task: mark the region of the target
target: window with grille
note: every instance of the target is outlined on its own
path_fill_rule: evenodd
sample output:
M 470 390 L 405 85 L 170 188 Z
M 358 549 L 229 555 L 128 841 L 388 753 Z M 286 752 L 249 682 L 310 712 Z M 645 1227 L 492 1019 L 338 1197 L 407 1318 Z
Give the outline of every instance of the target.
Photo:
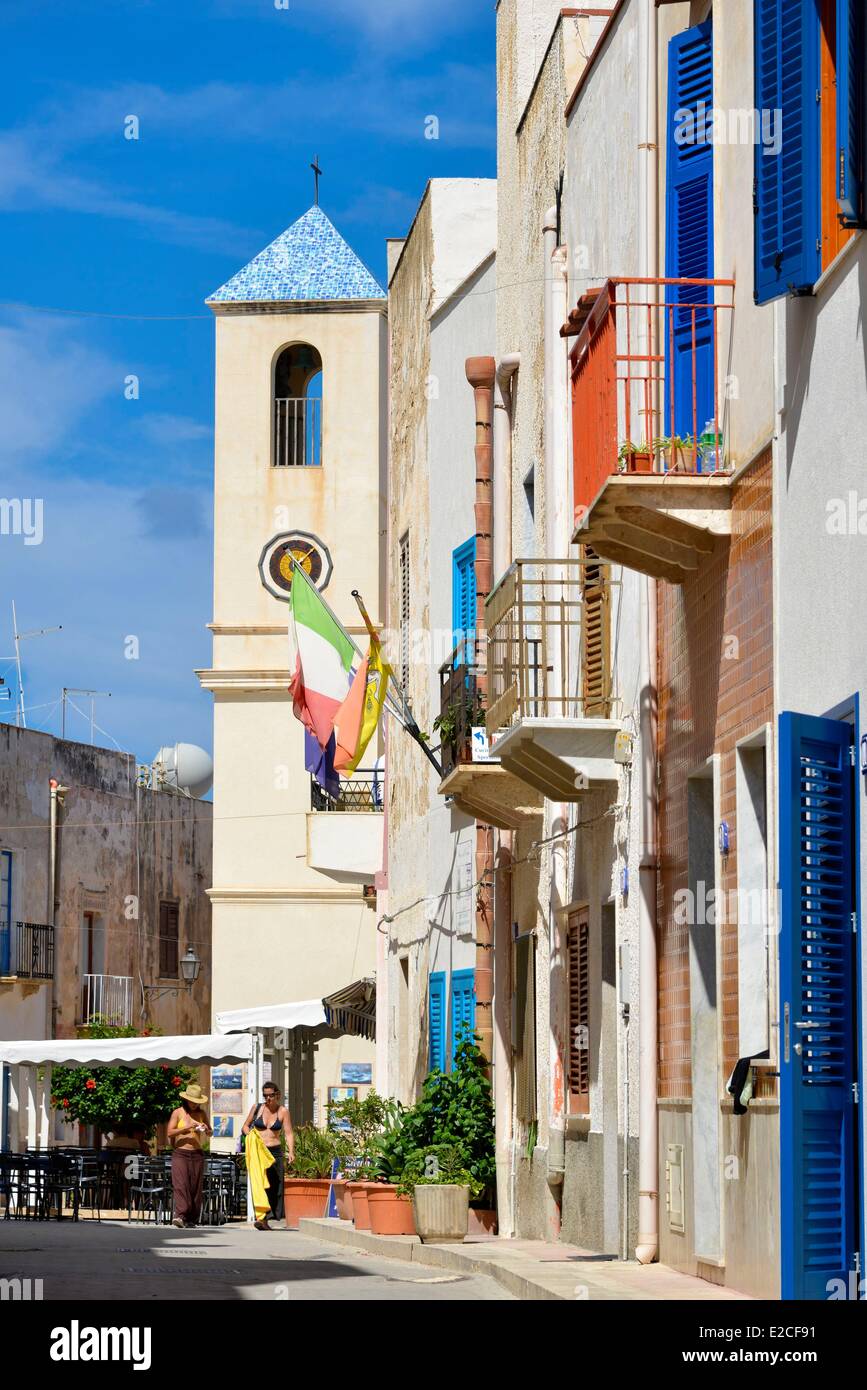
M 159 975 L 163 978 L 177 978 L 179 967 L 179 906 L 177 902 L 161 901 L 159 923 Z
M 410 648 L 410 565 L 409 535 L 407 532 L 400 540 L 399 565 L 400 667 L 401 671 L 401 682 L 404 692 L 408 693 L 409 682 Z
M 582 568 L 583 625 L 582 640 L 582 692 L 585 716 L 605 718 L 610 717 L 611 701 L 610 597 L 610 567 L 602 562 L 590 546 L 582 546 L 582 558 L 587 562 Z
M 589 920 L 587 910 L 584 909 L 569 916 L 567 940 L 569 1017 L 569 1108 L 571 1114 L 588 1115 L 590 1107 L 589 1024 Z

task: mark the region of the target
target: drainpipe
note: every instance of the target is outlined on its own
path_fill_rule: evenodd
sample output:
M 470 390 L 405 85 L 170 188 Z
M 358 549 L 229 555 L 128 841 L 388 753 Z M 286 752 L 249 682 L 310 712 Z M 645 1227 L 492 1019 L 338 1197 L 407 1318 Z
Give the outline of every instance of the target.
M 494 523 L 494 570 L 498 581 L 510 566 L 512 559 L 512 379 L 520 364 L 520 353 L 512 353 L 502 357 L 496 369 L 495 384 L 495 409 L 501 412 L 494 429 L 494 474 L 493 479 Z
M 641 757 L 639 901 L 639 1197 L 637 1259 L 644 1265 L 658 1258 L 658 1194 L 659 1176 L 657 1090 L 657 1026 L 658 992 L 656 923 L 657 895 L 657 788 L 656 784 L 657 664 L 657 593 L 655 581 L 645 576 L 641 583 L 639 684 L 640 711 L 639 722 Z M 656 276 L 658 267 L 657 74 L 657 18 L 654 0 L 641 0 L 638 14 L 639 30 L 639 273 L 647 278 Z
M 559 328 L 567 316 L 567 290 L 564 258 L 557 246 L 557 206 L 550 208 L 543 221 L 544 297 L 544 467 L 546 550 L 549 560 L 566 556 L 569 543 L 564 524 L 567 498 L 566 395 L 566 359 Z M 565 1172 L 566 1074 L 568 1011 L 563 911 L 569 900 L 567 840 L 552 842 L 548 935 L 549 957 L 549 1118 L 547 1180 L 558 1209 L 550 1236 L 558 1237 Z M 565 802 L 548 802 L 549 835 L 565 834 L 569 826 L 569 808 Z M 552 656 L 552 684 L 555 691 L 566 689 L 569 672 L 562 669 L 559 642 Z M 551 576 L 567 583 L 567 565 L 554 569 Z
M 56 911 L 57 849 L 58 808 L 63 802 L 63 795 L 70 788 L 61 786 L 57 779 L 51 778 L 49 782 L 50 793 L 49 840 L 49 863 L 46 923 L 52 927 L 56 928 Z M 56 987 L 59 954 L 55 942 L 54 955 L 54 968 L 52 976 L 50 995 L 50 1017 L 48 1021 L 48 1037 L 56 1037 L 56 1012 L 57 1008 Z
M 476 677 L 477 687 L 483 696 L 487 690 L 485 623 L 485 602 L 493 586 L 492 525 L 493 513 L 492 493 L 493 471 L 492 430 L 493 422 L 493 393 L 496 371 L 495 358 L 488 356 L 467 358 L 465 365 L 466 377 L 474 391 L 476 428 L 475 449 L 475 475 L 476 479 L 474 513 L 476 540 L 475 578 L 476 582 L 475 650 L 465 655 L 480 667 Z M 475 929 L 476 949 L 475 980 L 476 1030 L 479 1034 L 481 1051 L 489 1063 L 493 1061 L 494 913 L 493 877 L 494 855 L 492 826 L 476 822 L 475 868 L 478 887 L 475 906 Z

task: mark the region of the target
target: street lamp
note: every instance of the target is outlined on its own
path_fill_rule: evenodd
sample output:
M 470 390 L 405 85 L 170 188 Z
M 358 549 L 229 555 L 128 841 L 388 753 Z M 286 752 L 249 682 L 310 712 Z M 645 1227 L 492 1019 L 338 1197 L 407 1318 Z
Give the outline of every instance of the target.
M 193 985 L 196 981 L 199 975 L 201 967 L 201 961 L 191 944 L 179 962 L 183 983 L 175 985 L 151 984 L 142 984 L 142 990 L 145 995 L 151 994 L 153 998 L 158 998 L 164 995 L 186 992 L 191 994 Z

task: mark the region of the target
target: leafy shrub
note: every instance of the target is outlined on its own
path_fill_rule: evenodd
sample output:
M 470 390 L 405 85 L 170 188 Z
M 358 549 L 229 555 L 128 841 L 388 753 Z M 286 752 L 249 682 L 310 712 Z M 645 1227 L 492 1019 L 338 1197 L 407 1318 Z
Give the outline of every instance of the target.
M 294 1130 L 295 1150 L 294 1160 L 288 1171 L 290 1176 L 309 1179 L 330 1178 L 334 1158 L 345 1156 L 349 1146 L 345 1137 L 332 1129 L 320 1129 L 313 1125 L 303 1125 Z
M 158 1123 L 167 1120 L 179 1103 L 178 1094 L 197 1074 L 192 1068 L 165 1064 L 157 1066 L 132 1068 L 121 1066 L 64 1068 L 55 1066 L 52 1071 L 51 1104 L 66 1120 L 94 1125 L 101 1130 L 139 1127 L 150 1133 Z M 115 1026 L 100 1018 L 96 1018 L 78 1032 L 80 1037 L 89 1039 L 138 1036 L 137 1028 Z M 145 1031 L 145 1036 L 157 1033 L 152 1029 Z

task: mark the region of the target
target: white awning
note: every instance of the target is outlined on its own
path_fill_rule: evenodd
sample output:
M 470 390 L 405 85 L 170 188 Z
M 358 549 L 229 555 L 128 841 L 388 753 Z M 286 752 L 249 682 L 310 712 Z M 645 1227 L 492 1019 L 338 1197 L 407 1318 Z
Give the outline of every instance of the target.
M 41 1065 L 50 1063 L 71 1066 L 134 1066 L 165 1063 L 188 1064 L 250 1061 L 254 1042 L 248 1033 L 227 1034 L 218 1033 L 209 1035 L 127 1037 L 104 1039 L 37 1040 L 0 1043 L 0 1062 L 12 1065 Z
M 328 1023 L 325 1007 L 321 999 L 260 1006 L 218 1013 L 216 1017 L 218 1026 L 226 1032 L 243 1032 L 247 1030 L 279 1028 L 289 1030 L 299 1027 L 317 1028 Z

